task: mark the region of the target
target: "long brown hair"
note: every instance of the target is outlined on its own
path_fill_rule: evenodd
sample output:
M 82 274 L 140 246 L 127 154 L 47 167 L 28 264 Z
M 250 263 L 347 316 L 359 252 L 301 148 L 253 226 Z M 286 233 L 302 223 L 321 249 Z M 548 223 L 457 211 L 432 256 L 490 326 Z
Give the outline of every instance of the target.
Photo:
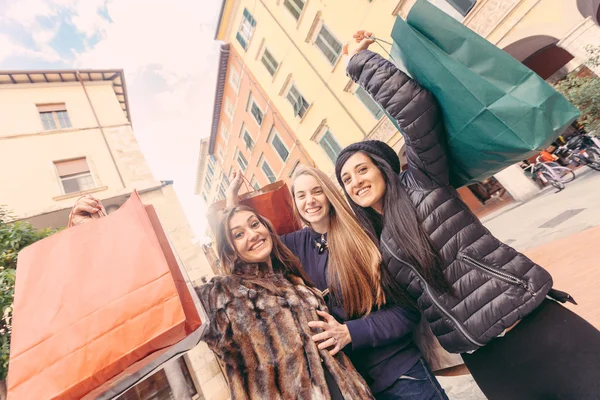
M 332 181 L 321 171 L 315 168 L 299 166 L 293 177 L 293 182 L 300 176 L 305 175 L 313 176 L 322 188 L 325 195 L 331 205 L 329 218 L 328 241 L 329 258 L 328 265 L 328 276 L 329 288 L 334 298 L 340 301 L 344 310 L 349 317 L 358 317 L 366 315 L 375 307 L 380 307 L 386 303 L 386 295 L 381 282 L 381 255 L 376 245 L 355 219 L 352 211 Z M 310 223 L 301 216 L 294 200 L 294 210 L 298 217 L 309 227 Z M 292 183 L 292 194 L 295 200 L 294 182 Z
M 222 264 L 225 275 L 239 274 L 244 276 L 244 278 L 258 285 L 278 293 L 277 289 L 271 280 L 257 277 L 255 274 L 245 276 L 244 272 L 250 264 L 242 259 L 235 247 L 231 231 L 229 227 L 231 218 L 238 212 L 247 211 L 253 213 L 261 224 L 265 226 L 269 232 L 273 245 L 270 257 L 272 262 L 273 272 L 276 274 L 281 274 L 293 283 L 299 283 L 298 278 L 300 278 L 305 285 L 312 287 L 312 282 L 302 267 L 298 258 L 283 244 L 274 230 L 273 226 L 269 220 L 250 207 L 245 205 L 240 205 L 223 210 L 221 223 L 217 224 L 216 241 L 218 254 Z

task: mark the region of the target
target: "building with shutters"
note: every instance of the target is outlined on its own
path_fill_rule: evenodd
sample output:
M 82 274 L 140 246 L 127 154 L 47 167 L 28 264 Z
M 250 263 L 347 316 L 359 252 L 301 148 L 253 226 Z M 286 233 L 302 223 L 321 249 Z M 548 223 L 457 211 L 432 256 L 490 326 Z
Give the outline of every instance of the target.
M 212 125 L 209 138 L 201 142 L 196 182 L 196 194 L 199 194 L 207 205 L 224 198 L 233 171 L 237 170 L 243 173 L 249 185 L 244 185 L 241 193 L 251 190 L 256 190 L 281 179 L 290 184 L 290 179 L 297 166 L 301 164 L 315 166 L 314 162 L 278 109 L 268 96 L 252 72 L 246 65 L 246 57 L 229 44 L 222 44 L 220 51 L 219 66 Z M 265 60 L 266 67 L 276 75 L 279 65 L 274 58 L 267 56 Z M 306 108 L 301 103 L 296 111 L 300 114 L 306 113 Z
M 385 141 L 396 150 L 404 163 L 403 138 L 368 95 L 346 76 L 341 54 L 342 45 L 349 41 L 356 30 L 363 29 L 372 31 L 376 37 L 388 40 L 396 17 L 405 18 L 416 0 L 272 0 L 224 0 L 215 38 L 232 44 L 231 48 L 241 55 L 244 65 L 256 78 L 272 103 L 276 107 L 319 167 L 329 174 L 333 174 L 333 162 L 341 148 L 356 141 L 374 138 Z M 427 0 L 530 67 L 544 78 L 556 79 L 580 65 L 585 58 L 585 45 L 600 43 L 598 24 L 598 0 Z M 480 215 L 490 211 L 491 203 L 505 204 L 513 200 L 522 201 L 536 194 L 540 190 L 516 165 L 499 173 L 486 184 L 458 190 L 467 204 Z M 390 47 L 375 45 L 371 49 L 385 56 Z
M 80 196 L 89 194 L 101 200 L 109 213 L 117 209 L 129 196 L 134 189 L 138 191 L 143 202 L 154 206 L 167 235 L 193 283 L 197 286 L 214 275 L 202 249 L 196 241 L 182 208 L 170 182 L 155 180 L 134 136 L 123 71 L 118 70 L 60 71 L 0 71 L 0 151 L 0 203 L 13 213 L 16 219 L 28 221 L 38 228 L 62 228 L 67 225 L 69 212 L 74 203 Z M 122 399 L 224 399 L 229 396 L 226 384 L 214 357 L 205 344 L 201 344 L 180 359 L 171 363 L 124 395 Z

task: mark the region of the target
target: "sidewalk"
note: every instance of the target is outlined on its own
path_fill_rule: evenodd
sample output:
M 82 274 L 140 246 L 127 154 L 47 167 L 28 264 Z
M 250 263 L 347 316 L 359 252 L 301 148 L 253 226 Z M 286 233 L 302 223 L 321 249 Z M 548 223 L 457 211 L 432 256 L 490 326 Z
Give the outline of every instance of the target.
M 595 227 L 550 243 L 523 252 L 534 261 L 548 270 L 552 275 L 555 288 L 567 292 L 577 301 L 578 305 L 568 303 L 564 305 L 575 312 L 600 330 L 600 289 L 600 271 L 598 246 L 600 246 L 600 226 Z
M 494 219 L 510 211 L 538 198 L 538 197 L 553 193 L 556 193 L 557 190 L 552 186 L 548 186 L 544 188 L 532 198 L 526 201 L 520 202 L 516 201 L 498 210 L 484 216 L 480 220 L 485 223 Z M 574 171 L 576 178 L 574 182 L 567 184 L 565 190 L 573 183 L 582 177 L 595 171 L 590 168 L 586 167 L 582 167 Z
M 500 210 L 499 214 L 489 216 L 482 220 L 484 224 L 498 239 L 520 251 L 532 248 L 582 231 L 600 225 L 600 172 L 588 169 L 589 172 L 582 171 L 573 182 L 569 183 L 563 191 L 557 193 L 554 189 L 545 191 L 538 196 L 525 203 L 521 203 L 509 210 Z

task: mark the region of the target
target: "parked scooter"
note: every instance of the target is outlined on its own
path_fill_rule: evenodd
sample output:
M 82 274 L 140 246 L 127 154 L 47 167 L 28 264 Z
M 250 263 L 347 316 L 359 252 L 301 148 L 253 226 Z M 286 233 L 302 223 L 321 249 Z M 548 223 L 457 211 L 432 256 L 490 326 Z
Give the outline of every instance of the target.
M 570 138 L 565 145 L 559 147 L 555 153 L 558 156 L 573 162 L 577 165 L 586 165 L 595 170 L 600 171 L 600 141 L 597 137 L 587 134 L 582 134 Z

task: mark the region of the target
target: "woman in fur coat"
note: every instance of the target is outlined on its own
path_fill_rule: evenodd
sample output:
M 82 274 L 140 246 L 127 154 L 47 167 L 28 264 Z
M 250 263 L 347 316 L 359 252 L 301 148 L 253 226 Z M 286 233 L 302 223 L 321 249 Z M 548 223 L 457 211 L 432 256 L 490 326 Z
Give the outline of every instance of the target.
M 311 338 L 314 333 L 308 325 L 308 321 L 319 321 L 317 311 L 327 311 L 321 292 L 313 287 L 296 257 L 283 245 L 269 221 L 246 205 L 227 209 L 217 230 L 217 247 L 225 272 L 225 276 L 217 276 L 196 290 L 209 318 L 209 327 L 203 339 L 222 362 L 229 383 L 232 399 L 303 399 L 310 400 L 347 399 L 373 399 L 368 386 L 343 353 L 333 356 L 326 350 L 320 350 Z M 100 201 L 90 197 L 79 199 L 73 210 L 73 223 L 80 224 L 92 219 L 101 208 Z

